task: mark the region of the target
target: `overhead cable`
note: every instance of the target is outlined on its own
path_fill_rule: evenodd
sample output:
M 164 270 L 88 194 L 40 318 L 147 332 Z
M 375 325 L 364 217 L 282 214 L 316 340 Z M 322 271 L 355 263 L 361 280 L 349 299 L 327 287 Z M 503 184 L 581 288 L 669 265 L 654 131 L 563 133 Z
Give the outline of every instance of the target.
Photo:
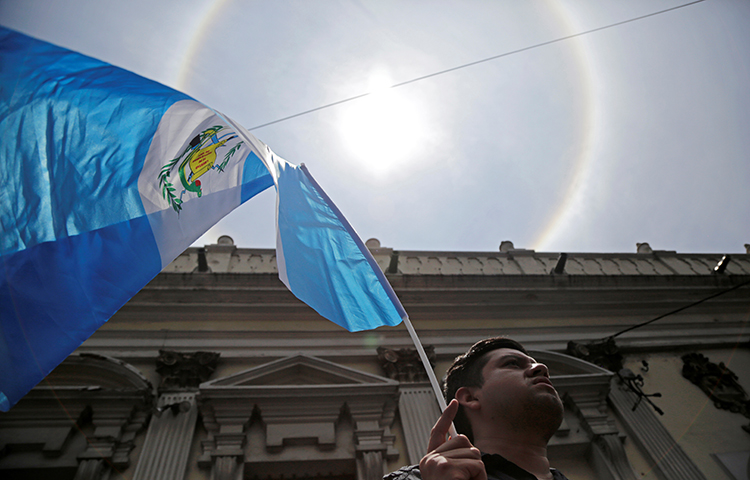
M 388 88 L 395 88 L 466 68 L 530 50 L 604 30 L 658 15 L 700 3 L 706 0 L 697 0 L 692 2 L 626 20 L 559 38 L 486 58 L 418 77 L 392 85 Z M 364 93 L 314 108 L 259 125 L 253 127 L 248 129 L 250 131 L 255 130 L 315 112 L 365 97 L 371 95 L 372 91 Z
M 746 281 L 736 285 L 728 289 L 720 291 L 697 301 L 664 314 L 660 315 L 655 318 L 627 328 L 611 336 L 610 338 L 616 337 L 625 333 L 650 324 L 665 317 L 675 314 L 704 302 L 733 291 L 750 284 L 750 281 Z

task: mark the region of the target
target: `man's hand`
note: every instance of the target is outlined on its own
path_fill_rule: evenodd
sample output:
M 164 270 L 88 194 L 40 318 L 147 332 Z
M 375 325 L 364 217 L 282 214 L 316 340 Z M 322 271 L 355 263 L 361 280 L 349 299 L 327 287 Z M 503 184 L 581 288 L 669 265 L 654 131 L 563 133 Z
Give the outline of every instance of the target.
M 428 447 L 429 453 L 423 457 L 420 463 L 420 471 L 423 480 L 487 480 L 485 468 L 481 458 L 481 452 L 473 446 L 466 436 L 459 435 L 446 441 L 446 436 L 459 407 L 458 400 L 452 400 L 434 426 L 431 431 Z

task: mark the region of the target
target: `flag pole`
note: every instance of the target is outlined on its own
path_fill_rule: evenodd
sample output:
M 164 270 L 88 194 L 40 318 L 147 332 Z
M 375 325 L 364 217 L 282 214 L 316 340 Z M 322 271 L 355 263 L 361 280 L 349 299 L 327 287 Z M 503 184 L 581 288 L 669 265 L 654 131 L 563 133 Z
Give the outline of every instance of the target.
M 442 413 L 447 408 L 448 407 L 435 374 L 424 349 L 408 316 L 409 315 L 403 316 L 403 322 L 407 329 L 423 364 L 439 406 Z M 449 435 L 452 437 L 458 436 L 453 423 L 450 424 Z

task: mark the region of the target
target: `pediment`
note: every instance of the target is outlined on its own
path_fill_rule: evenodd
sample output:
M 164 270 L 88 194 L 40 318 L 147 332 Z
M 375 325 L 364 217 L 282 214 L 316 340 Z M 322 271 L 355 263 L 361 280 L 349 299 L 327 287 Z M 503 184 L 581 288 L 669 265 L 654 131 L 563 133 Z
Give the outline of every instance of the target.
M 121 360 L 103 355 L 82 353 L 69 356 L 17 403 L 6 415 L 22 422 L 26 421 L 45 427 L 53 428 L 61 422 L 67 426 L 63 431 L 63 438 L 67 438 L 71 422 L 86 414 L 86 409 L 91 409 L 95 412 L 107 411 L 109 415 L 123 415 L 120 419 L 124 424 L 134 408 L 149 409 L 155 393 L 152 385 L 146 377 L 135 367 Z
M 200 384 L 202 389 L 209 387 L 246 387 L 299 386 L 344 386 L 367 385 L 397 385 L 397 381 L 357 370 L 315 357 L 304 355 L 297 355 L 281 359 L 228 376 Z
M 153 387 L 143 374 L 130 364 L 108 356 L 95 354 L 81 354 L 70 356 L 54 369 L 37 388 L 80 388 L 125 391 L 153 391 Z
M 585 399 L 589 402 L 596 400 L 603 409 L 611 386 L 611 381 L 614 373 L 587 361 L 562 353 L 547 351 L 530 351 L 530 355 L 538 361 L 547 365 L 550 371 L 550 380 L 561 395 L 569 395 L 575 399 Z
M 548 366 L 551 377 L 558 377 L 582 375 L 601 375 L 607 377 L 613 376 L 612 372 L 587 361 L 566 354 L 543 350 L 530 350 L 529 352 L 532 357 Z

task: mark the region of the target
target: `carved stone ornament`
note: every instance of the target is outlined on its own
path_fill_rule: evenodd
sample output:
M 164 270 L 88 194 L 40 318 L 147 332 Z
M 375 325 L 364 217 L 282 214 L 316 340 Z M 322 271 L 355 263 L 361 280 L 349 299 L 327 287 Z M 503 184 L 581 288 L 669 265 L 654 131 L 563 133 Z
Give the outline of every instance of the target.
M 156 369 L 162 378 L 160 390 L 169 390 L 196 389 L 202 383 L 208 380 L 215 369 L 220 353 L 202 351 L 187 353 L 164 350 L 160 350 Z
M 424 382 L 429 380 L 426 373 L 422 362 L 416 349 L 407 348 L 403 348 L 396 350 L 389 349 L 381 346 L 377 348 L 378 358 L 388 378 L 404 383 Z M 424 346 L 425 352 L 432 368 L 434 368 L 436 356 L 434 346 Z
M 750 419 L 750 401 L 747 394 L 738 381 L 738 377 L 722 362 L 717 365 L 709 360 L 706 356 L 698 353 L 690 353 L 681 357 L 683 361 L 682 375 L 700 388 L 713 402 L 716 408 L 728 410 L 734 413 L 739 413 Z M 750 424 L 741 427 L 750 434 Z
M 568 342 L 566 354 L 579 358 L 604 368 L 613 372 L 619 372 L 623 367 L 623 357 L 613 337 L 605 338 L 607 339 L 585 343 L 580 343 L 572 341 Z

